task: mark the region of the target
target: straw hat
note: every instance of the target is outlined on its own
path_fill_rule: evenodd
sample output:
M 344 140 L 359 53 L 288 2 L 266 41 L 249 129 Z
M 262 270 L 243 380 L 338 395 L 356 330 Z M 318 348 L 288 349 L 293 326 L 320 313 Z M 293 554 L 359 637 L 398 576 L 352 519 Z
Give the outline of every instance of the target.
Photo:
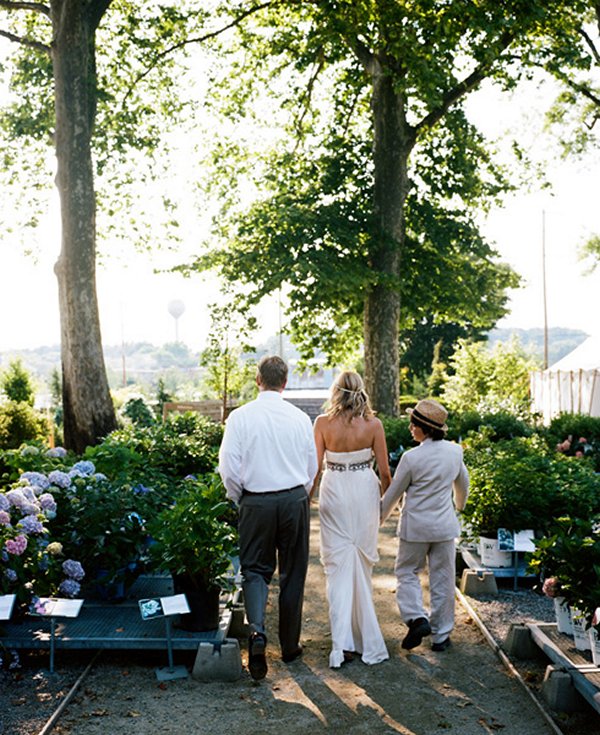
M 436 401 L 432 399 L 423 399 L 418 402 L 414 409 L 410 408 L 406 409 L 406 413 L 413 418 L 423 424 L 431 428 L 447 432 L 448 428 L 445 422 L 447 418 L 448 414 L 447 410 L 440 404 Z

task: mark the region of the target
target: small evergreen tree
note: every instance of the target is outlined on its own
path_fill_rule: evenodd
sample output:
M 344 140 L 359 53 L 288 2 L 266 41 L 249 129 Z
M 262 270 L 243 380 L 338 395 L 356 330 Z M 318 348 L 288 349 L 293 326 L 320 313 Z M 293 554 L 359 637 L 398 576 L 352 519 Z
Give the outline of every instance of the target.
M 8 400 L 17 403 L 23 402 L 33 407 L 35 396 L 35 392 L 30 375 L 23 365 L 20 358 L 16 358 L 10 362 L 8 367 L 4 372 L 0 374 L 0 388 Z

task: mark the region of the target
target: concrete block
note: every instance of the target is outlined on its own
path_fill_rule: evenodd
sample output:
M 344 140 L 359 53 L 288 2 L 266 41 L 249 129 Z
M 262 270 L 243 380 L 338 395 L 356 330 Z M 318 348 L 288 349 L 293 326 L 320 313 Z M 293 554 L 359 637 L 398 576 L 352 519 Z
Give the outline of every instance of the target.
M 234 681 L 240 678 L 242 671 L 241 657 L 239 643 L 236 639 L 225 638 L 221 643 L 204 642 L 200 643 L 192 672 L 192 677 L 201 682 L 220 681 Z
M 558 712 L 572 713 L 583 709 L 584 705 L 584 701 L 574 687 L 569 673 L 560 667 L 553 665 L 549 665 L 546 669 L 545 675 L 541 691 L 543 696 L 550 708 Z
M 526 625 L 512 624 L 509 630 L 504 644 L 504 648 L 508 655 L 518 659 L 536 659 L 541 651 L 533 640 L 529 629 Z
M 465 569 L 462 574 L 460 589 L 463 594 L 474 597 L 481 594 L 497 594 L 498 590 L 494 574 L 488 571 L 482 571 Z
M 247 639 L 250 633 L 248 624 L 245 615 L 244 605 L 235 605 L 232 610 L 231 619 L 227 634 L 228 634 L 228 637 L 239 639 Z

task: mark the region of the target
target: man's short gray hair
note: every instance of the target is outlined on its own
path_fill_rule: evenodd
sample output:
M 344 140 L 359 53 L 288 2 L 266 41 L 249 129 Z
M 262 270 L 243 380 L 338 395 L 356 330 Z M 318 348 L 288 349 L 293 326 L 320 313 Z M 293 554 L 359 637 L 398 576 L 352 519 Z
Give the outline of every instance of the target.
M 260 359 L 257 366 L 257 375 L 263 388 L 275 390 L 279 390 L 283 388 L 287 381 L 288 373 L 288 369 L 287 365 L 281 357 L 276 356 L 265 356 Z

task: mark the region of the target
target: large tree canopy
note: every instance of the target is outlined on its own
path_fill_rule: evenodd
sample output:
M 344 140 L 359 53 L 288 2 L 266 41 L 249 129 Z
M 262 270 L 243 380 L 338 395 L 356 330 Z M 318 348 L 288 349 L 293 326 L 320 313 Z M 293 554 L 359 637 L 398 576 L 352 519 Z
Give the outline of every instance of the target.
M 506 287 L 514 284 L 514 276 L 493 264 L 494 252 L 482 241 L 472 221 L 473 208 L 492 198 L 506 183 L 491 161 L 484 144 L 462 114 L 461 101 L 487 77 L 511 87 L 529 65 L 549 60 L 545 43 L 552 34 L 572 32 L 587 4 L 567 1 L 449 2 L 290 1 L 265 4 L 240 31 L 235 71 L 227 80 L 227 112 L 242 129 L 242 111 L 255 101 L 259 84 L 266 84 L 270 95 L 283 88 L 282 112 L 290 111 L 287 138 L 278 138 L 276 152 L 266 152 L 261 163 L 254 160 L 258 198 L 245 213 L 230 192 L 247 163 L 239 157 L 234 165 L 227 153 L 240 151 L 240 145 L 219 147 L 220 173 L 230 190 L 218 223 L 224 246 L 199 259 L 194 267 L 216 266 L 228 279 L 256 283 L 249 291 L 250 301 L 281 286 L 289 291 L 293 334 L 308 348 L 322 346 L 335 358 L 361 334 L 364 343 L 366 384 L 377 410 L 393 414 L 398 408 L 398 329 L 422 318 L 490 325 L 504 312 Z M 273 111 L 266 124 L 273 127 L 278 117 Z M 274 78 L 286 71 L 284 85 Z

